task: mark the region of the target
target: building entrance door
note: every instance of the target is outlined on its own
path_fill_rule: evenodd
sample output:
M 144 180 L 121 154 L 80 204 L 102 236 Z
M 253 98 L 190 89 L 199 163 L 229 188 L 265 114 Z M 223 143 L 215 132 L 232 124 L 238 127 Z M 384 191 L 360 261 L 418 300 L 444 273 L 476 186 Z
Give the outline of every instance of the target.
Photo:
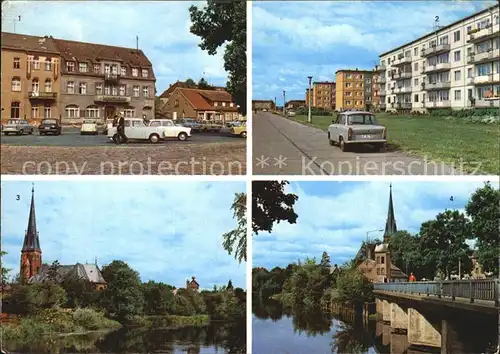
M 108 119 L 113 119 L 117 112 L 116 107 L 112 106 L 106 106 L 105 109 L 105 118 Z

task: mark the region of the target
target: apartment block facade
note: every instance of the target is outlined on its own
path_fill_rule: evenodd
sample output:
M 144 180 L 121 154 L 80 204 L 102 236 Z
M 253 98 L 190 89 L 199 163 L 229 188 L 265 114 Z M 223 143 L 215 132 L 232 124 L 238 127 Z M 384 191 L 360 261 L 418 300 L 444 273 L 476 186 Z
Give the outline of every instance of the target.
M 380 66 L 381 100 L 388 110 L 425 112 L 429 110 L 441 108 L 450 108 L 454 109 L 500 107 L 500 41 L 499 6 L 493 6 L 435 31 L 402 46 L 380 55 Z
M 312 102 L 311 106 L 317 108 L 321 108 L 327 110 L 331 110 L 335 108 L 335 89 L 336 85 L 335 82 L 314 82 L 312 86 Z M 308 103 L 308 99 L 306 97 L 306 104 Z M 307 91 L 306 94 L 307 97 Z
M 59 116 L 60 84 L 60 55 L 54 42 L 46 37 L 20 35 L 2 32 L 1 37 L 2 80 L 1 85 L 1 121 L 11 118 L 23 118 L 33 122 L 46 118 L 54 118 Z
M 356 68 L 355 70 L 345 69 L 339 70 L 335 73 L 336 77 L 336 104 L 335 109 L 339 111 L 354 110 L 369 110 L 373 109 L 373 86 L 372 82 L 375 74 L 374 70 L 360 70 Z

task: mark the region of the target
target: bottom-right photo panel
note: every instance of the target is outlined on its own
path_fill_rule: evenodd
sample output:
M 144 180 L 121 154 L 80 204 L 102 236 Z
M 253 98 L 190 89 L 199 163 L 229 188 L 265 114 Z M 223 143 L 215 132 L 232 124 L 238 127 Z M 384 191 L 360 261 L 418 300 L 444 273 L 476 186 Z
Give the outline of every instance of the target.
M 458 178 L 450 181 L 428 182 L 400 180 L 365 182 L 305 181 L 254 181 L 252 185 L 253 256 L 252 285 L 252 347 L 254 353 L 287 353 L 292 354 L 319 353 L 499 353 L 500 247 L 498 223 L 500 219 L 500 195 L 498 181 L 462 181 Z

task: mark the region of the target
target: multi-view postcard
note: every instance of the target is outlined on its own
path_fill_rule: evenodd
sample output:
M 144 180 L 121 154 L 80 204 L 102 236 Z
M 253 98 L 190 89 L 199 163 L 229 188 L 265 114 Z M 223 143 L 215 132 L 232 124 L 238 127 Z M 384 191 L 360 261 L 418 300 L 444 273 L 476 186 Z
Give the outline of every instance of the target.
M 2 71 L 1 120 L 2 174 L 159 175 L 238 175 L 246 174 L 246 3 L 242 1 L 219 3 L 215 1 L 116 2 L 56 1 L 32 2 L 4 1 L 2 5 Z
M 354 1 L 254 1 L 252 13 L 252 46 L 253 174 L 259 175 L 497 175 L 499 171 L 500 62 L 499 6 L 497 1 Z

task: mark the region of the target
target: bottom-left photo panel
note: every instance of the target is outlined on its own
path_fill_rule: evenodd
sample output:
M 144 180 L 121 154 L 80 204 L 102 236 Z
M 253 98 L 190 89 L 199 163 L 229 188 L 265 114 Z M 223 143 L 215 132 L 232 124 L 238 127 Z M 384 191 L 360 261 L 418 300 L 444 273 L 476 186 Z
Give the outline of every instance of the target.
M 234 182 L 156 181 L 81 181 L 8 181 L 1 182 L 1 353 L 246 353 L 246 227 L 245 183 Z

